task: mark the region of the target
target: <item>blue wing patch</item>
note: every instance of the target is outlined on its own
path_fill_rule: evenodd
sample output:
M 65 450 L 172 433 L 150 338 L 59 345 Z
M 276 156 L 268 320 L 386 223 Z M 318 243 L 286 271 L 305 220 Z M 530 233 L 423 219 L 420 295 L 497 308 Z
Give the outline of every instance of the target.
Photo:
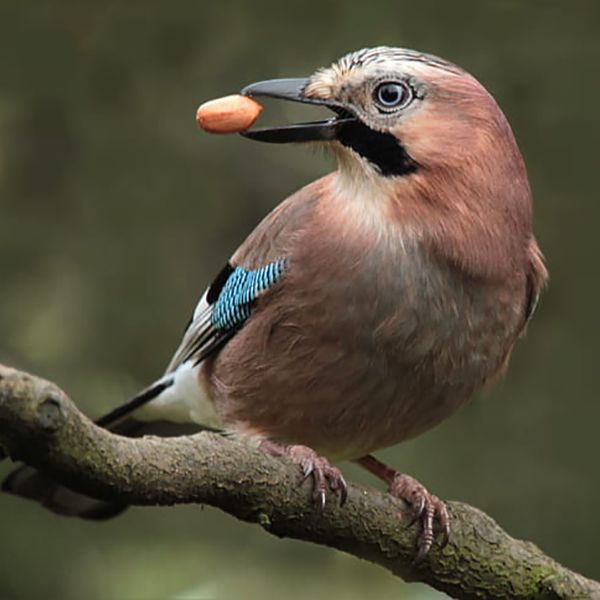
M 198 364 L 230 339 L 250 315 L 253 303 L 260 295 L 279 281 L 288 265 L 288 259 L 282 258 L 256 270 L 247 270 L 240 267 L 234 268 L 228 263 L 218 275 L 199 302 L 186 329 L 181 343 L 174 355 L 167 369 L 167 373 L 173 372 L 182 364 L 192 359 Z
M 256 270 L 246 270 L 240 267 L 235 268 L 228 277 L 219 294 L 213 306 L 213 311 L 211 317 L 211 324 L 219 331 L 227 331 L 240 326 L 250 316 L 252 304 L 262 292 L 266 291 L 279 281 L 286 267 L 287 259 L 281 259 Z

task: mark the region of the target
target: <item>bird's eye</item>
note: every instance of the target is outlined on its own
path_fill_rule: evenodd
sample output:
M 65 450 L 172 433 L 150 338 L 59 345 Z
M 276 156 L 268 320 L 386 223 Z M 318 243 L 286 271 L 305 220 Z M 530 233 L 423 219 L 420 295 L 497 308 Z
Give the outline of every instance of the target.
M 395 109 L 407 105 L 412 99 L 412 93 L 410 88 L 404 84 L 396 82 L 385 82 L 377 86 L 374 91 L 374 99 L 379 106 L 384 109 Z

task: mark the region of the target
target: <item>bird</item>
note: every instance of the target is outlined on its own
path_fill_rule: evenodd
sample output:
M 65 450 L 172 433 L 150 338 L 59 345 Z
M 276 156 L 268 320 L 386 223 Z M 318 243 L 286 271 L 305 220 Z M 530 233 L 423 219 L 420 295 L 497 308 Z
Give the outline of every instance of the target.
M 451 529 L 446 504 L 412 477 L 380 462 L 373 453 L 424 433 L 454 413 L 480 389 L 493 383 L 505 370 L 515 342 L 524 334 L 548 275 L 532 226 L 532 197 L 525 165 L 510 126 L 494 98 L 475 77 L 448 60 L 409 49 L 380 46 L 352 52 L 306 78 L 266 80 L 246 86 L 240 93 L 251 98 L 267 97 L 327 108 L 331 116 L 322 120 L 247 129 L 241 136 L 253 141 L 276 144 L 299 143 L 323 147 L 334 154 L 338 169 L 298 190 L 269 213 L 232 255 L 199 300 L 180 343 L 163 376 L 137 396 L 97 420 L 97 424 L 125 435 L 176 434 L 195 427 L 214 429 L 295 464 L 313 481 L 312 499 L 321 511 L 330 495 L 344 503 L 348 488 L 336 461 L 354 461 L 388 484 L 390 493 L 406 501 L 420 522 L 415 562 L 425 559 L 439 533 L 446 544 Z M 126 507 L 74 493 L 31 467 L 21 466 L 4 480 L 2 490 L 38 501 L 56 513 L 92 519 L 113 517 Z

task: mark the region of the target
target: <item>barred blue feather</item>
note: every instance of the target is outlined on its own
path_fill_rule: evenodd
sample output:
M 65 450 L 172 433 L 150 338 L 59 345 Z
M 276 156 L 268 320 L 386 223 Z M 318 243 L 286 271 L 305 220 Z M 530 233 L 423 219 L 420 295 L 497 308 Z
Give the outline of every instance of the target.
M 212 325 L 219 331 L 234 329 L 242 324 L 250 316 L 252 302 L 262 293 L 278 282 L 283 274 L 286 264 L 286 259 L 281 259 L 256 270 L 246 270 L 240 267 L 235 268 L 224 285 L 214 305 L 211 320 Z

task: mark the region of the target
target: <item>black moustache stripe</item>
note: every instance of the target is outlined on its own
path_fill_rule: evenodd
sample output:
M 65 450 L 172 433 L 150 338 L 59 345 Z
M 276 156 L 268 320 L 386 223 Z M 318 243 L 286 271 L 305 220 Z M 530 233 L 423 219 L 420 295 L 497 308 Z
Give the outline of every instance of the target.
M 336 139 L 345 146 L 352 149 L 375 166 L 383 176 L 402 176 L 417 172 L 418 164 L 410 156 L 396 137 L 391 134 L 376 131 L 358 121 L 348 121 L 339 128 L 336 135 Z

